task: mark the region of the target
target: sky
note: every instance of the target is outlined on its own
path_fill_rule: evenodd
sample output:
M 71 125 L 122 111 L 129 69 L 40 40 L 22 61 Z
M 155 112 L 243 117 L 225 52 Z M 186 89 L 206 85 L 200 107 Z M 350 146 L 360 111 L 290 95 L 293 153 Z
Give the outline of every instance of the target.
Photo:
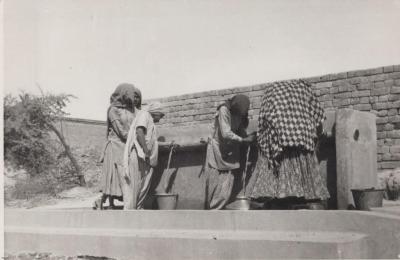
M 400 64 L 400 0 L 303 1 L 289 0 L 274 1 L 248 0 L 146 0 L 140 1 L 118 0 L 5 0 L 4 9 L 4 93 L 18 94 L 22 91 L 38 94 L 41 87 L 45 92 L 73 94 L 76 98 L 66 108 L 71 117 L 105 120 L 110 95 L 118 84 L 124 82 L 132 83 L 141 89 L 144 99 L 155 98 L 262 83 L 299 77 L 306 77 L 389 65 Z

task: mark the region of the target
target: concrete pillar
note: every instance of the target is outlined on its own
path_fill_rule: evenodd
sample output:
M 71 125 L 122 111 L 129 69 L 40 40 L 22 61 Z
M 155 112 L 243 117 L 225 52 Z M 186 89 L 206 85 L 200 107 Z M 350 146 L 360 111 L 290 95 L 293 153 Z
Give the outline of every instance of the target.
M 374 114 L 367 112 L 362 112 L 349 109 L 339 109 L 336 114 L 336 122 L 335 133 L 337 166 L 337 200 L 339 209 L 345 209 L 354 204 L 352 196 L 351 189 L 356 188 L 366 188 L 377 187 L 377 155 L 376 132 L 376 118 Z

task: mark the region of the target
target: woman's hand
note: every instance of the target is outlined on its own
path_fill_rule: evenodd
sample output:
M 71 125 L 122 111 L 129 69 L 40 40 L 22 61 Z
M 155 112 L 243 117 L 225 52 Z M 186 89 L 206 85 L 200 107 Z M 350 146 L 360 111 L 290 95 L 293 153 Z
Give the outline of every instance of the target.
M 125 181 L 129 184 L 130 183 L 130 179 L 128 171 L 129 170 L 125 167 L 124 166 L 123 172 L 123 176 Z
M 253 135 L 250 135 L 246 137 L 242 138 L 242 142 L 248 144 L 254 142 L 256 140 L 256 136 L 252 134 Z

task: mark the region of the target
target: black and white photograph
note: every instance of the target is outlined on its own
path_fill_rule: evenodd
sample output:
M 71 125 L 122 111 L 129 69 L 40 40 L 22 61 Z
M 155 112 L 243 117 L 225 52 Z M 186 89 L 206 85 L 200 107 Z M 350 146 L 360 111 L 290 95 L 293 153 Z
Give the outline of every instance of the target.
M 2 131 L 1 217 L 3 229 L 1 258 L 5 260 L 35 260 L 236 259 L 400 259 L 400 0 L 251 0 L 0 0 L 1 27 Z

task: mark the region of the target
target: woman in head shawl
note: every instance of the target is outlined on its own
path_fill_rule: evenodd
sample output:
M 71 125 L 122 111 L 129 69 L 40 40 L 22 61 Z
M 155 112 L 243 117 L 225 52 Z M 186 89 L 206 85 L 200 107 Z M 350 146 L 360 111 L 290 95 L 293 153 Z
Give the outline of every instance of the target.
M 122 187 L 123 187 L 124 201 L 124 209 L 143 209 L 144 202 L 149 190 L 154 167 L 158 164 L 158 147 L 156 127 L 154 123 L 159 121 L 163 115 L 161 111 L 161 104 L 157 102 L 149 105 L 146 109 L 138 111 L 136 116 L 131 125 L 128 135 L 128 139 L 125 147 L 124 158 L 124 166 L 125 174 Z
M 247 96 L 239 94 L 228 100 L 217 108 L 210 142 L 207 148 L 207 174 L 206 197 L 207 195 L 206 205 L 208 209 L 223 209 L 228 203 L 231 196 L 234 178 L 232 172 L 240 168 L 239 158 L 240 154 L 240 145 L 244 143 L 248 144 L 256 140 L 254 135 L 247 136 L 245 129 L 248 124 L 248 113 L 250 101 Z
M 128 133 L 129 127 L 133 120 L 134 119 L 137 108 L 141 106 L 141 96 L 140 91 L 131 84 L 124 83 L 119 85 L 110 97 L 110 106 L 107 112 L 107 141 L 102 156 L 100 160 L 103 164 L 101 184 L 101 190 L 103 194 L 101 199 L 95 202 L 95 208 L 102 208 L 106 199 L 109 198 L 109 204 L 111 208 L 114 208 L 114 199 L 116 198 L 122 201 L 122 193 L 120 180 L 123 174 L 122 172 L 123 166 L 123 152 Z

